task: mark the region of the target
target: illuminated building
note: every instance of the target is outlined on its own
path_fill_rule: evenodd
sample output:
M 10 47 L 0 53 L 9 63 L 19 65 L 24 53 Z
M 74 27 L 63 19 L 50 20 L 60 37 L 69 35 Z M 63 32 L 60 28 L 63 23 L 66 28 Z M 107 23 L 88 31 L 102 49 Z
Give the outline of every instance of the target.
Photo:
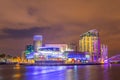
M 108 58 L 108 47 L 107 46 L 103 44 L 102 46 L 101 44 L 101 63 L 108 63 L 106 62 Z
M 35 59 L 38 60 L 50 60 L 58 58 L 63 59 L 61 58 L 65 58 L 64 57 L 63 53 L 59 50 L 61 49 L 57 47 L 40 47 L 39 46 L 38 51 L 39 52 L 35 53 Z
M 27 51 L 32 52 L 34 51 L 34 49 L 33 45 L 27 45 L 26 48 Z
M 87 52 L 90 56 L 92 62 L 97 62 L 99 60 L 100 56 L 100 45 L 99 34 L 97 30 L 96 29 L 92 29 L 94 30 L 91 30 L 81 35 L 80 34 L 79 47 L 79 51 L 82 52 Z
M 55 47 L 59 48 L 61 52 L 67 51 L 68 49 L 68 45 L 66 44 L 45 44 L 46 47 Z
M 65 64 L 66 63 L 86 63 L 90 62 L 90 55 L 89 55 L 84 52 L 80 52 L 72 51 L 68 51 L 64 53 L 66 53 L 66 58 L 67 56 Z
M 35 35 L 33 38 L 34 42 L 33 43 L 34 47 L 34 51 L 37 52 L 38 52 L 38 48 L 41 47 L 42 47 L 42 35 Z
M 34 52 L 34 48 L 33 45 L 27 45 L 25 50 L 24 53 L 27 59 L 31 59 L 35 57 L 33 57 Z
M 71 60 L 74 61 L 81 62 L 79 63 L 96 62 L 94 63 L 102 62 L 100 63 L 105 62 L 106 58 L 107 60 L 107 54 L 108 56 L 107 51 L 108 51 L 107 46 L 104 45 L 100 46 L 100 42 L 99 35 L 98 31 L 94 29 L 95 30 L 91 30 L 81 35 L 80 34 L 79 47 L 79 53 L 77 50 L 77 45 L 74 43 L 69 44 L 71 45 L 63 44 L 45 44 L 45 46 L 42 46 L 42 36 L 40 35 L 35 35 L 33 39 L 34 40 L 33 45 L 28 45 L 26 46 L 26 50 L 24 51 L 25 53 L 25 57 L 28 59 L 34 59 L 34 60 L 39 62 L 40 61 L 66 61 L 71 62 Z

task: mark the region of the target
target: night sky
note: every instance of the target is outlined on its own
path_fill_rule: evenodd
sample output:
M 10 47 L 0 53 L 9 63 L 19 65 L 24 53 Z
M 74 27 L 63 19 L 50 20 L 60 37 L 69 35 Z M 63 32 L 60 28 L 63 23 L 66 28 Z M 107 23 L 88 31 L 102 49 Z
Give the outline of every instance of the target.
M 80 34 L 92 29 L 96 29 L 99 31 L 100 35 L 101 43 L 107 44 L 109 49 L 109 56 L 112 56 L 120 53 L 120 0 L 0 0 L 0 53 L 6 53 L 12 55 L 20 55 L 23 50 L 25 49 L 25 45 L 30 44 L 32 44 L 33 40 L 33 35 L 38 34 L 44 35 L 43 36 L 43 42 L 46 43 L 69 43 L 74 42 L 78 43 L 79 37 L 80 39 Z

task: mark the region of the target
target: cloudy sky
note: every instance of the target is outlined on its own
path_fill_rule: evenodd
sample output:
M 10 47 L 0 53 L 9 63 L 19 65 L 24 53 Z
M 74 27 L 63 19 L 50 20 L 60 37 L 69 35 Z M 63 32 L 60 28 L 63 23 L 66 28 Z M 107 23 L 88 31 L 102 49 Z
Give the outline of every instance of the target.
M 44 44 L 45 43 L 65 43 L 78 42 L 80 34 L 92 29 L 96 29 L 99 31 L 100 35 L 101 42 L 108 45 L 109 51 L 109 56 L 112 56 L 117 54 L 120 53 L 120 4 L 119 6 L 120 1 L 118 0 L 0 0 L 0 53 L 5 53 L 13 55 L 20 55 L 23 50 L 25 49 L 25 45 L 30 44 L 32 44 L 32 39 L 34 34 L 39 34 L 43 35 Z

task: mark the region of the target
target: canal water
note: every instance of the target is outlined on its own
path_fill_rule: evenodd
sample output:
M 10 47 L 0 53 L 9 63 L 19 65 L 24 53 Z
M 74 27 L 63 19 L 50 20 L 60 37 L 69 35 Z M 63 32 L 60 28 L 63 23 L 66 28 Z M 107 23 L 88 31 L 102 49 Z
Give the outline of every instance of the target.
M 0 80 L 120 80 L 120 64 L 110 64 L 108 65 L 88 65 L 72 66 L 32 66 L 16 65 L 0 65 Z

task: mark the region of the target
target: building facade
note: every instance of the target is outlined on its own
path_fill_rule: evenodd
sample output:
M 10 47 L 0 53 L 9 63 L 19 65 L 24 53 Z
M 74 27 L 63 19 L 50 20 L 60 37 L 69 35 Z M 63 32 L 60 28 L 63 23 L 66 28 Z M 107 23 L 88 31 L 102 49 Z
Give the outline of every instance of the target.
M 38 48 L 41 47 L 42 47 L 42 35 L 36 35 L 33 37 L 33 41 L 34 51 L 37 52 L 38 52 Z
M 108 56 L 108 49 L 107 45 L 102 44 L 101 47 L 101 63 L 109 63 L 107 62 Z
M 101 56 L 100 53 L 100 43 L 99 34 L 97 30 L 96 29 L 92 29 L 94 30 L 91 30 L 81 35 L 80 34 L 79 47 L 79 51 L 81 52 L 85 52 L 89 54 L 90 56 L 91 61 L 94 62 L 98 61 Z
M 68 49 L 68 45 L 66 44 L 45 44 L 46 47 L 55 47 L 59 48 L 61 52 L 67 51 Z
M 32 52 L 34 51 L 34 46 L 32 45 L 27 45 L 26 48 L 27 51 Z

